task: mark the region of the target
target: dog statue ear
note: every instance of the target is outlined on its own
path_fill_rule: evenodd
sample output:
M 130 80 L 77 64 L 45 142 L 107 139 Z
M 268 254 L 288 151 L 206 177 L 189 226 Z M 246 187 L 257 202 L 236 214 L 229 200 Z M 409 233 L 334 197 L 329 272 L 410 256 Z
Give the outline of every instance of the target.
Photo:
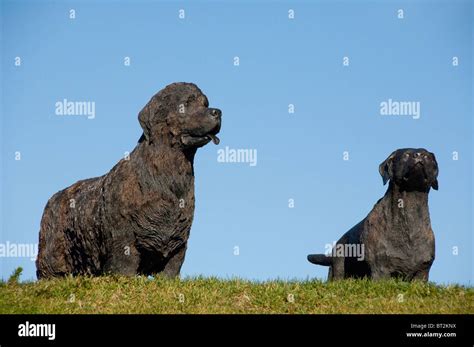
M 139 113 L 138 118 L 140 124 L 143 130 L 143 134 L 140 139 L 139 142 L 143 142 L 145 140 L 149 141 L 150 137 L 150 131 L 151 127 L 150 120 L 151 117 L 150 112 L 150 108 L 147 104 Z
M 382 177 L 383 181 L 383 185 L 385 185 L 389 179 L 391 179 L 393 174 L 392 167 L 393 158 L 394 158 L 396 152 L 393 152 L 386 160 L 379 165 L 379 172 Z
M 434 163 L 434 169 L 433 176 L 435 179 L 431 182 L 431 186 L 434 190 L 438 190 L 438 182 L 437 177 L 439 173 L 437 160 L 436 159 L 435 155 L 432 153 L 431 153 Z

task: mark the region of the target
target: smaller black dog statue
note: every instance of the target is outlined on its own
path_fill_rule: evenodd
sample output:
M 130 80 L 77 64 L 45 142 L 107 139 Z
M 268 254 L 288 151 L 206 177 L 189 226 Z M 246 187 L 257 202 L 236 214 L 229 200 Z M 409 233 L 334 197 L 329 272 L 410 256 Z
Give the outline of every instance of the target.
M 358 278 L 365 277 L 376 279 L 395 277 L 405 280 L 428 280 L 430 268 L 435 258 L 435 241 L 430 220 L 428 204 L 428 195 L 431 188 L 438 190 L 438 167 L 435 155 L 424 149 L 397 149 L 380 165 L 379 170 L 385 185 L 390 180 L 388 189 L 383 198 L 378 201 L 368 216 L 343 235 L 333 248 L 331 254 L 314 254 L 307 257 L 311 263 L 330 267 L 328 279 L 333 280 L 354 277 Z

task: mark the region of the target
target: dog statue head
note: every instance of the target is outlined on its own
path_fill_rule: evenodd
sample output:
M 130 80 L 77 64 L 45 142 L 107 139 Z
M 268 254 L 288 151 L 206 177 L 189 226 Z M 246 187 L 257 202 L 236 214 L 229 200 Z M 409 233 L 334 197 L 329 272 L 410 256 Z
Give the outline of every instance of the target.
M 379 165 L 379 171 L 382 177 L 384 185 L 389 180 L 403 190 L 410 191 L 429 191 L 431 187 L 438 191 L 438 183 L 437 179 L 438 173 L 438 165 L 434 154 L 422 148 L 417 149 L 409 148 L 396 150 L 383 162 Z
M 219 138 L 215 135 L 220 131 L 221 123 L 221 110 L 214 108 L 209 108 L 209 103 L 207 98 L 195 84 L 189 83 L 174 83 L 167 86 L 152 97 L 145 107 L 140 112 L 138 117 L 140 124 L 143 129 L 143 135 L 139 142 L 147 141 L 149 143 L 158 143 L 184 149 L 197 148 L 204 146 L 212 140 L 215 144 L 219 144 Z

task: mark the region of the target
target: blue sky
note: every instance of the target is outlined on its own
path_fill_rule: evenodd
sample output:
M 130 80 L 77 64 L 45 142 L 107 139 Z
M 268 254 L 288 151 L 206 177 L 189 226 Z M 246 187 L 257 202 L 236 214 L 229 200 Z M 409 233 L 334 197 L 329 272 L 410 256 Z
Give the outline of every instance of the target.
M 327 269 L 306 262 L 307 253 L 318 253 L 366 216 L 385 191 L 377 166 L 396 148 L 425 147 L 436 154 L 440 168 L 439 191 L 430 192 L 430 213 L 436 240 L 436 259 L 430 273 L 433 282 L 472 284 L 473 277 L 472 92 L 472 30 L 473 16 L 472 1 L 262 2 L 217 2 L 81 1 L 65 2 L 1 1 L 1 202 L 0 243 L 37 243 L 42 210 L 50 196 L 80 179 L 102 175 L 135 146 L 142 132 L 136 116 L 151 96 L 169 83 L 177 81 L 194 82 L 206 93 L 212 106 L 224 111 L 220 146 L 210 144 L 198 151 L 195 162 L 197 208 L 182 274 L 256 279 L 283 278 L 326 278 Z M 95 102 L 96 118 L 55 116 L 55 103 L 64 99 Z M 380 116 L 380 103 L 389 99 L 421 103 L 421 119 L 404 116 Z M 257 149 L 257 165 L 217 162 L 217 151 L 227 146 L 234 149 Z M 35 279 L 35 264 L 27 258 L 0 258 L 0 276 L 5 278 L 18 266 L 24 266 L 24 279 Z M 288 114 L 288 104 L 295 104 L 295 114 Z M 295 10 L 295 19 L 288 19 L 288 9 Z M 343 151 L 349 151 L 349 161 L 343 161 Z M 180 8 L 185 10 L 185 20 L 178 17 Z M 124 57 L 130 57 L 131 66 L 124 66 Z M 404 18 L 399 20 L 397 9 L 403 9 Z M 75 19 L 69 19 L 70 9 L 75 9 Z M 21 57 L 21 66 L 15 66 L 15 57 Z M 349 57 L 349 66 L 343 66 L 343 57 Z M 459 66 L 452 66 L 453 57 L 458 57 Z M 453 160 L 452 152 L 459 152 L 459 160 Z M 16 151 L 21 152 L 21 160 L 15 160 Z M 289 208 L 289 199 L 294 199 L 294 208 Z M 233 66 L 236 55 L 241 65 Z

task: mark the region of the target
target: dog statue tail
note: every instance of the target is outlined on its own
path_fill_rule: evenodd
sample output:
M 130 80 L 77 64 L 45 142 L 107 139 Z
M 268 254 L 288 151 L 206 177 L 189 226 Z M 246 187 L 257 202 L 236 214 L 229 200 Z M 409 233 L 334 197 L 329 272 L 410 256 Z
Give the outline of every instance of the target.
M 324 254 L 311 254 L 307 256 L 308 261 L 314 264 L 318 265 L 327 266 L 331 266 L 332 264 L 332 260 L 331 256 L 328 256 Z

